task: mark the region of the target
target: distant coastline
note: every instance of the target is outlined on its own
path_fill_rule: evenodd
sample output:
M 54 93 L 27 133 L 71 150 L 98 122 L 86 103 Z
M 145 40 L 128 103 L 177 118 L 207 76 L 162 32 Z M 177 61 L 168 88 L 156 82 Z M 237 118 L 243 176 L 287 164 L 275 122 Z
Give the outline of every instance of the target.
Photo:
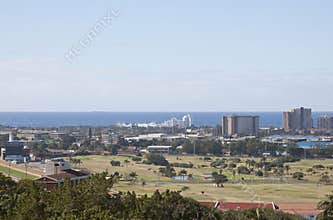
M 144 123 L 155 122 L 159 123 L 174 117 L 179 118 L 187 114 L 191 115 L 193 119 L 193 124 L 197 126 L 205 126 L 203 125 L 211 126 L 220 125 L 222 115 L 238 114 L 243 115 L 256 115 L 260 116 L 260 127 L 281 127 L 282 123 L 282 112 L 104 112 L 97 111 L 93 112 L 0 112 L 0 125 L 19 127 L 50 127 L 73 126 L 110 126 L 119 123 Z M 314 125 L 316 126 L 317 122 L 317 117 L 323 115 L 333 115 L 333 112 L 313 112 Z

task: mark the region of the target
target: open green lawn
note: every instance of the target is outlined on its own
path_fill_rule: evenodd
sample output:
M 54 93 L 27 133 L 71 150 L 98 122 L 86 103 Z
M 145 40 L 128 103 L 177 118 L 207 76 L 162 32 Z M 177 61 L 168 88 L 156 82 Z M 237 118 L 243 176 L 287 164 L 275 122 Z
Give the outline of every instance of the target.
M 6 167 L 0 165 L 0 172 L 1 172 L 8 175 L 9 174 L 11 174 L 9 175 L 17 178 L 20 179 L 26 179 L 24 178 L 31 179 L 35 179 L 38 177 L 28 174 L 26 176 L 26 173 L 18 171 L 13 169 L 8 169 L 10 168 Z
M 259 177 L 252 175 L 238 175 L 233 176 L 231 169 L 223 169 L 223 174 L 228 176 L 229 181 L 224 188 L 216 188 L 205 176 L 220 170 L 209 166 L 212 161 L 205 161 L 203 156 L 186 156 L 166 155 L 166 159 L 171 163 L 177 162 L 180 163 L 192 163 L 195 167 L 185 169 L 189 174 L 193 174 L 194 179 L 187 181 L 175 180 L 171 178 L 163 177 L 159 172 L 159 166 L 141 164 L 131 160 L 132 155 L 102 156 L 86 156 L 76 157 L 81 159 L 82 163 L 80 166 L 88 169 L 94 172 L 101 172 L 106 170 L 111 173 L 118 172 L 123 175 L 128 174 L 133 171 L 138 174 L 137 183 L 120 182 L 115 185 L 114 189 L 120 191 L 135 191 L 140 194 L 152 194 L 156 189 L 163 190 L 169 189 L 172 190 L 180 190 L 186 185 L 190 188 L 181 194 L 200 200 L 252 201 L 253 199 L 268 202 L 307 202 L 316 203 L 322 199 L 333 190 L 333 186 L 329 185 L 318 185 L 317 183 L 323 173 L 327 172 L 330 177 L 333 173 L 330 169 L 318 170 L 315 174 L 306 172 L 310 168 L 314 165 L 321 164 L 326 167 L 333 164 L 333 160 L 304 160 L 294 163 L 289 163 L 290 168 L 289 173 L 284 174 L 285 179 L 283 180 L 273 176 L 269 178 Z M 292 179 L 291 174 L 297 171 L 305 172 L 305 180 L 299 181 Z M 116 160 L 121 161 L 121 167 L 111 167 L 110 160 Z M 242 158 L 242 162 L 236 165 L 245 165 L 244 161 L 250 158 Z M 146 182 L 146 186 L 142 186 L 142 181 Z M 182 168 L 175 168 L 178 173 Z M 217 157 L 210 157 L 214 161 Z M 243 184 L 239 183 L 243 177 Z M 125 164 L 125 160 L 130 161 Z M 260 160 L 260 157 L 254 160 Z
M 230 201 L 234 202 L 249 201 L 273 202 L 303 203 L 317 203 L 321 200 L 324 199 L 326 194 L 332 191 L 333 187 L 329 186 L 309 184 L 234 184 L 225 184 L 223 188 L 218 188 L 211 184 L 198 184 L 176 183 L 150 184 L 143 186 L 139 183 L 135 184 L 122 182 L 115 184 L 114 190 L 126 192 L 129 191 L 134 191 L 138 194 L 151 194 L 156 190 L 164 191 L 168 189 L 172 190 L 181 191 L 183 186 L 186 186 L 190 188 L 182 193 L 182 195 L 202 201 Z

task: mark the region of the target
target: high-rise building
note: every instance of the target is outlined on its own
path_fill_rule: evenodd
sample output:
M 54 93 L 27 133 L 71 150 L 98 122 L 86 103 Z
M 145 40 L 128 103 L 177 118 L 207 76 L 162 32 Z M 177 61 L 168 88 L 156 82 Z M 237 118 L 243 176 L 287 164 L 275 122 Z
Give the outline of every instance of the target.
M 312 128 L 313 127 L 312 110 L 307 108 L 301 107 L 301 108 L 292 109 L 292 110 L 287 112 L 283 112 L 283 127 L 285 131 L 293 131 L 308 130 Z
M 323 130 L 333 130 L 333 116 L 328 116 L 327 115 L 319 117 L 317 123 L 318 121 L 318 129 Z
M 222 121 L 222 135 L 225 137 L 236 135 L 255 135 L 258 133 L 259 127 L 259 116 L 239 116 L 233 115 L 231 116 L 223 116 Z
M 192 120 L 191 115 L 187 114 L 189 115 L 185 115 L 182 120 L 183 122 L 183 124 L 184 128 L 188 128 L 192 126 Z

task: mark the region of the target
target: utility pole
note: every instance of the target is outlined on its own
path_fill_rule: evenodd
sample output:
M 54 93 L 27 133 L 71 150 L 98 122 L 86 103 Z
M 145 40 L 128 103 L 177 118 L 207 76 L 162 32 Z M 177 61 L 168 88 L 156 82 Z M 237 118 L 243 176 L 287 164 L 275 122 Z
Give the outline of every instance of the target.
M 26 161 L 25 164 L 25 168 L 26 174 L 25 172 L 25 177 L 27 180 L 27 169 L 28 165 Z
M 11 165 L 9 161 L 8 172 L 8 176 L 11 177 L 10 171 L 10 167 Z
M 194 140 L 193 143 L 193 154 L 196 155 L 196 144 Z

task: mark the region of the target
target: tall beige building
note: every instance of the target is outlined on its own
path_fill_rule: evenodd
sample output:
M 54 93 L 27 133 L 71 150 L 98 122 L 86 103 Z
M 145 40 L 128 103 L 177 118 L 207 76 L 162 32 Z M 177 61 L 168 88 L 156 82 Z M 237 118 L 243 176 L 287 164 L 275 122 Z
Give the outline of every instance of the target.
M 308 130 L 312 128 L 313 127 L 312 110 L 309 108 L 300 107 L 302 108 L 291 109 L 293 110 L 287 112 L 283 112 L 283 127 L 285 131 L 293 131 Z
M 236 135 L 255 135 L 258 133 L 259 127 L 259 116 L 242 116 L 232 115 L 230 116 L 223 116 L 222 119 L 222 135 L 225 137 Z

